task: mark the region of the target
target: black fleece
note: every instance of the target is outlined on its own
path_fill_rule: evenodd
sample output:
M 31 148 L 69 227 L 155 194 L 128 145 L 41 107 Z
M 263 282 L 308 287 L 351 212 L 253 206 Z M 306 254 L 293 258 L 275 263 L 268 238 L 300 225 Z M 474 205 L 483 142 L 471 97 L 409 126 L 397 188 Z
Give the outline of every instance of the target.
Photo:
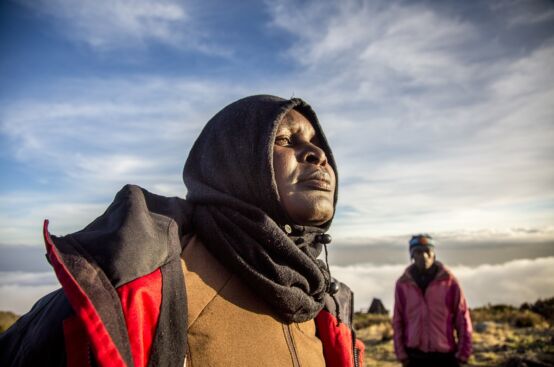
M 192 220 L 194 230 L 212 254 L 233 272 L 237 274 L 263 299 L 273 307 L 283 322 L 302 322 L 313 318 L 323 308 L 323 298 L 329 284 L 329 276 L 325 264 L 316 258 L 321 250 L 321 245 L 314 240 L 329 227 L 331 220 L 319 227 L 295 226 L 290 220 L 281 205 L 275 180 L 273 166 L 273 150 L 276 131 L 281 118 L 292 109 L 298 110 L 312 123 L 331 166 L 337 172 L 333 156 L 316 116 L 310 106 L 300 99 L 287 100 L 267 95 L 259 95 L 245 98 L 228 105 L 208 122 L 192 148 L 185 166 L 183 176 L 188 190 L 187 201 L 195 205 Z M 287 225 L 294 230 L 289 235 L 283 230 Z
M 410 269 L 410 273 L 416 283 L 424 294 L 429 284 L 435 279 L 435 278 L 438 273 L 439 269 L 438 265 L 435 262 L 429 269 L 425 270 L 419 270 L 416 265 L 412 265 Z

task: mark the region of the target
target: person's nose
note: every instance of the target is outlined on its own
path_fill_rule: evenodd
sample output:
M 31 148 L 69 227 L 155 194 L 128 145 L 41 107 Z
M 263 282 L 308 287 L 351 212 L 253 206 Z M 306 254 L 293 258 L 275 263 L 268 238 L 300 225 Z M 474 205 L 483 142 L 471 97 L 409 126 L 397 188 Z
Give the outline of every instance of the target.
M 321 166 L 325 166 L 327 163 L 327 158 L 325 152 L 321 148 L 314 144 L 310 142 L 306 142 L 305 146 L 301 154 L 302 161 L 313 164 Z

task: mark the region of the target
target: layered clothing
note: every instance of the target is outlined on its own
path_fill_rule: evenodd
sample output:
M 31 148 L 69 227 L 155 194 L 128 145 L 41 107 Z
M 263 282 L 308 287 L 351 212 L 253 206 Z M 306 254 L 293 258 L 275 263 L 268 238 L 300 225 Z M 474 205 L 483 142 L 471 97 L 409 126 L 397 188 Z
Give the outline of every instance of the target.
M 466 362 L 471 353 L 472 347 L 471 339 L 472 327 L 468 305 L 458 281 L 446 267 L 439 262 L 435 262 L 437 267 L 436 274 L 432 280 L 424 282 L 424 289 L 418 285 L 413 275 L 415 264 L 408 267 L 396 283 L 393 321 L 395 354 L 399 360 L 405 360 L 409 358 L 409 349 L 425 353 L 453 353 L 458 360 Z
M 294 225 L 281 206 L 273 173 L 272 152 L 276 129 L 283 116 L 294 108 L 308 118 L 318 134 L 329 163 L 336 169 L 332 155 L 313 110 L 301 99 L 285 100 L 271 96 L 252 96 L 227 106 L 210 120 L 191 149 L 183 174 L 188 191 L 186 199 L 161 197 L 131 184 L 123 188 L 105 213 L 81 231 L 62 237 L 51 236 L 45 227 L 44 232 L 48 258 L 63 288 L 46 297 L 0 338 L 2 365 L 64 365 L 83 365 L 84 360 L 104 366 L 182 366 L 186 358 L 188 365 L 278 365 L 271 353 L 252 353 L 253 349 L 264 352 L 263 345 L 287 346 L 288 353 L 278 353 L 280 360 L 288 360 L 292 366 L 325 364 L 329 366 L 358 365 L 363 347 L 351 330 L 352 294 L 343 284 L 335 294 L 327 264 L 317 258 L 322 249 L 321 235 L 327 231 L 331 221 L 316 227 Z M 220 323 L 231 315 L 236 315 L 235 323 Z M 296 327 L 303 332 L 295 337 Z

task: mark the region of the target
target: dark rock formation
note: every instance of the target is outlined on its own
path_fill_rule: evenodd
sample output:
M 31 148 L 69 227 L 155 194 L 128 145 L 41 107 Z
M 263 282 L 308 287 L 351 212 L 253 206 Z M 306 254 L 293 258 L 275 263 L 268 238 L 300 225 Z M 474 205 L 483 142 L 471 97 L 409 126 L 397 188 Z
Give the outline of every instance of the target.
M 368 311 L 369 314 L 382 314 L 387 315 L 388 311 L 384 306 L 381 300 L 377 298 L 373 298 L 373 299 L 369 308 Z

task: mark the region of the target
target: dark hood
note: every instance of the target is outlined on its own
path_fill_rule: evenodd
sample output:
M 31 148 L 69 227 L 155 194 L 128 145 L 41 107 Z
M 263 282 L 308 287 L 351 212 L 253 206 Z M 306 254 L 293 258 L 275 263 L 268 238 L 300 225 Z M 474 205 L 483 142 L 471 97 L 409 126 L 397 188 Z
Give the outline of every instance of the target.
M 188 189 L 187 200 L 193 207 L 191 219 L 193 230 L 215 258 L 222 262 L 229 270 L 238 275 L 263 299 L 272 306 L 283 322 L 301 322 L 313 319 L 322 308 L 330 282 L 330 275 L 326 264 L 317 258 L 322 251 L 322 234 L 330 227 L 331 220 L 320 226 L 304 226 L 293 224 L 281 206 L 273 170 L 273 150 L 276 131 L 283 116 L 294 107 L 312 123 L 329 163 L 336 173 L 336 166 L 330 149 L 313 110 L 301 99 L 287 100 L 265 94 L 245 98 L 228 105 L 209 121 L 194 144 L 185 165 L 183 176 Z
M 295 109 L 304 115 L 312 124 L 320 139 L 321 147 L 325 152 L 328 161 L 338 178 L 338 173 L 333 155 L 315 113 L 307 103 L 298 98 L 288 100 L 268 95 L 257 95 L 241 99 L 227 106 L 215 115 L 206 125 L 190 151 L 184 168 L 183 177 L 188 190 L 187 199 L 194 203 L 227 205 L 236 199 L 245 202 L 261 209 L 279 225 L 292 224 L 281 205 L 274 175 L 273 162 L 273 147 L 278 124 L 288 111 Z M 325 230 L 330 226 L 332 219 L 319 227 Z M 336 206 L 338 188 L 338 183 L 333 201 Z

